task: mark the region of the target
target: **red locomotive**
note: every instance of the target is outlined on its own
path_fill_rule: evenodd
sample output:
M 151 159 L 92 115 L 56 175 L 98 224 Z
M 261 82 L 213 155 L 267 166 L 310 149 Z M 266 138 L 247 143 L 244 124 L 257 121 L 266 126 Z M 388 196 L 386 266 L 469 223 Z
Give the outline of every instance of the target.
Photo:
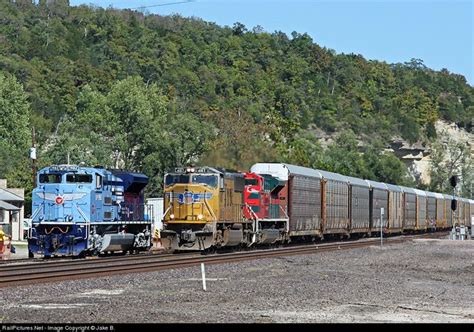
M 285 229 L 288 222 L 287 207 L 287 195 L 288 191 L 287 184 L 288 182 L 272 175 L 252 173 L 245 173 L 244 177 L 245 181 L 244 198 L 244 217 L 248 220 L 253 220 L 256 225 L 256 229 L 261 231 L 264 235 L 258 242 L 264 242 L 271 243 L 281 236 L 280 230 Z

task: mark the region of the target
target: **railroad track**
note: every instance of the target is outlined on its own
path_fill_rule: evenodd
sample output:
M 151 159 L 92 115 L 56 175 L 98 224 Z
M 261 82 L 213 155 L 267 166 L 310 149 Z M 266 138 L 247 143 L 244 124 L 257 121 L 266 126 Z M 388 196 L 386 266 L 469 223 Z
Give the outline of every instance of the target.
M 337 250 L 344 250 L 381 244 L 379 238 L 364 239 L 364 240 L 306 245 L 278 248 L 274 249 L 245 251 L 207 255 L 202 255 L 198 253 L 182 254 L 178 255 L 172 254 L 156 254 L 116 257 L 107 257 L 96 259 L 89 259 L 69 261 L 52 261 L 39 263 L 2 265 L 0 269 L 0 287 L 6 287 L 58 281 L 107 276 L 121 274 L 145 272 L 194 266 L 201 263 L 212 264 L 225 263 L 282 256 L 306 254 Z M 399 243 L 416 238 L 432 238 L 446 236 L 447 232 L 431 233 L 419 235 L 403 236 L 384 239 L 384 245 Z

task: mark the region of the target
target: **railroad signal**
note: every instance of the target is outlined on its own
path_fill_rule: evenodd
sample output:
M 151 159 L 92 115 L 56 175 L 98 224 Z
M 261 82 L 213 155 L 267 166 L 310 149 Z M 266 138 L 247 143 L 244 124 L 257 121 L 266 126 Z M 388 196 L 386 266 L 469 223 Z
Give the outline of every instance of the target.
M 450 183 L 453 188 L 456 187 L 458 179 L 456 175 L 454 175 L 450 177 Z
M 457 201 L 456 199 L 452 199 L 451 203 L 451 207 L 452 211 L 456 211 L 457 207 Z

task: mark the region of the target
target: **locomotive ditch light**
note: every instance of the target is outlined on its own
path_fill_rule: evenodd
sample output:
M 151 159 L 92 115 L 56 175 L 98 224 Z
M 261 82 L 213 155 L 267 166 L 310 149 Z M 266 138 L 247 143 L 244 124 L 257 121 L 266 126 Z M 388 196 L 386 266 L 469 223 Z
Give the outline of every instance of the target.
M 174 219 L 175 217 L 175 215 L 174 214 L 170 214 L 170 219 Z
M 202 220 L 203 218 L 203 216 L 204 215 L 200 214 L 197 216 L 198 220 Z

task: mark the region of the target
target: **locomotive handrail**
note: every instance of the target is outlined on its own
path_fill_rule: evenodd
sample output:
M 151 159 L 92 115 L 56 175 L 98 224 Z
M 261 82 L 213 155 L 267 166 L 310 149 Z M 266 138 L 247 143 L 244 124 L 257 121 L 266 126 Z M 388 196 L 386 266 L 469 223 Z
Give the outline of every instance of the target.
M 245 203 L 245 206 L 253 217 L 253 231 L 252 240 L 248 245 L 248 247 L 252 246 L 253 244 L 257 242 L 256 239 L 258 231 L 258 225 L 259 219 L 255 212 L 251 209 L 248 203 Z
M 288 234 L 289 232 L 289 217 L 287 213 L 280 204 L 279 206 L 280 208 L 286 217 L 287 222 L 286 223 L 286 230 Z
M 166 211 L 163 213 L 163 219 L 171 209 L 173 207 L 173 203 L 171 201 L 170 204 Z
M 206 197 L 203 198 L 203 199 L 206 207 L 208 211 L 214 219 L 214 221 L 217 221 L 217 218 L 211 208 L 209 207 Z
M 40 211 L 40 209 L 44 204 L 44 202 L 42 202 L 35 211 L 34 210 L 32 217 L 31 215 L 31 220 L 35 220 L 34 219 Z
M 86 223 L 90 223 L 90 219 L 89 221 L 87 217 L 80 207 L 77 206 L 77 209 L 78 211 L 84 219 Z

